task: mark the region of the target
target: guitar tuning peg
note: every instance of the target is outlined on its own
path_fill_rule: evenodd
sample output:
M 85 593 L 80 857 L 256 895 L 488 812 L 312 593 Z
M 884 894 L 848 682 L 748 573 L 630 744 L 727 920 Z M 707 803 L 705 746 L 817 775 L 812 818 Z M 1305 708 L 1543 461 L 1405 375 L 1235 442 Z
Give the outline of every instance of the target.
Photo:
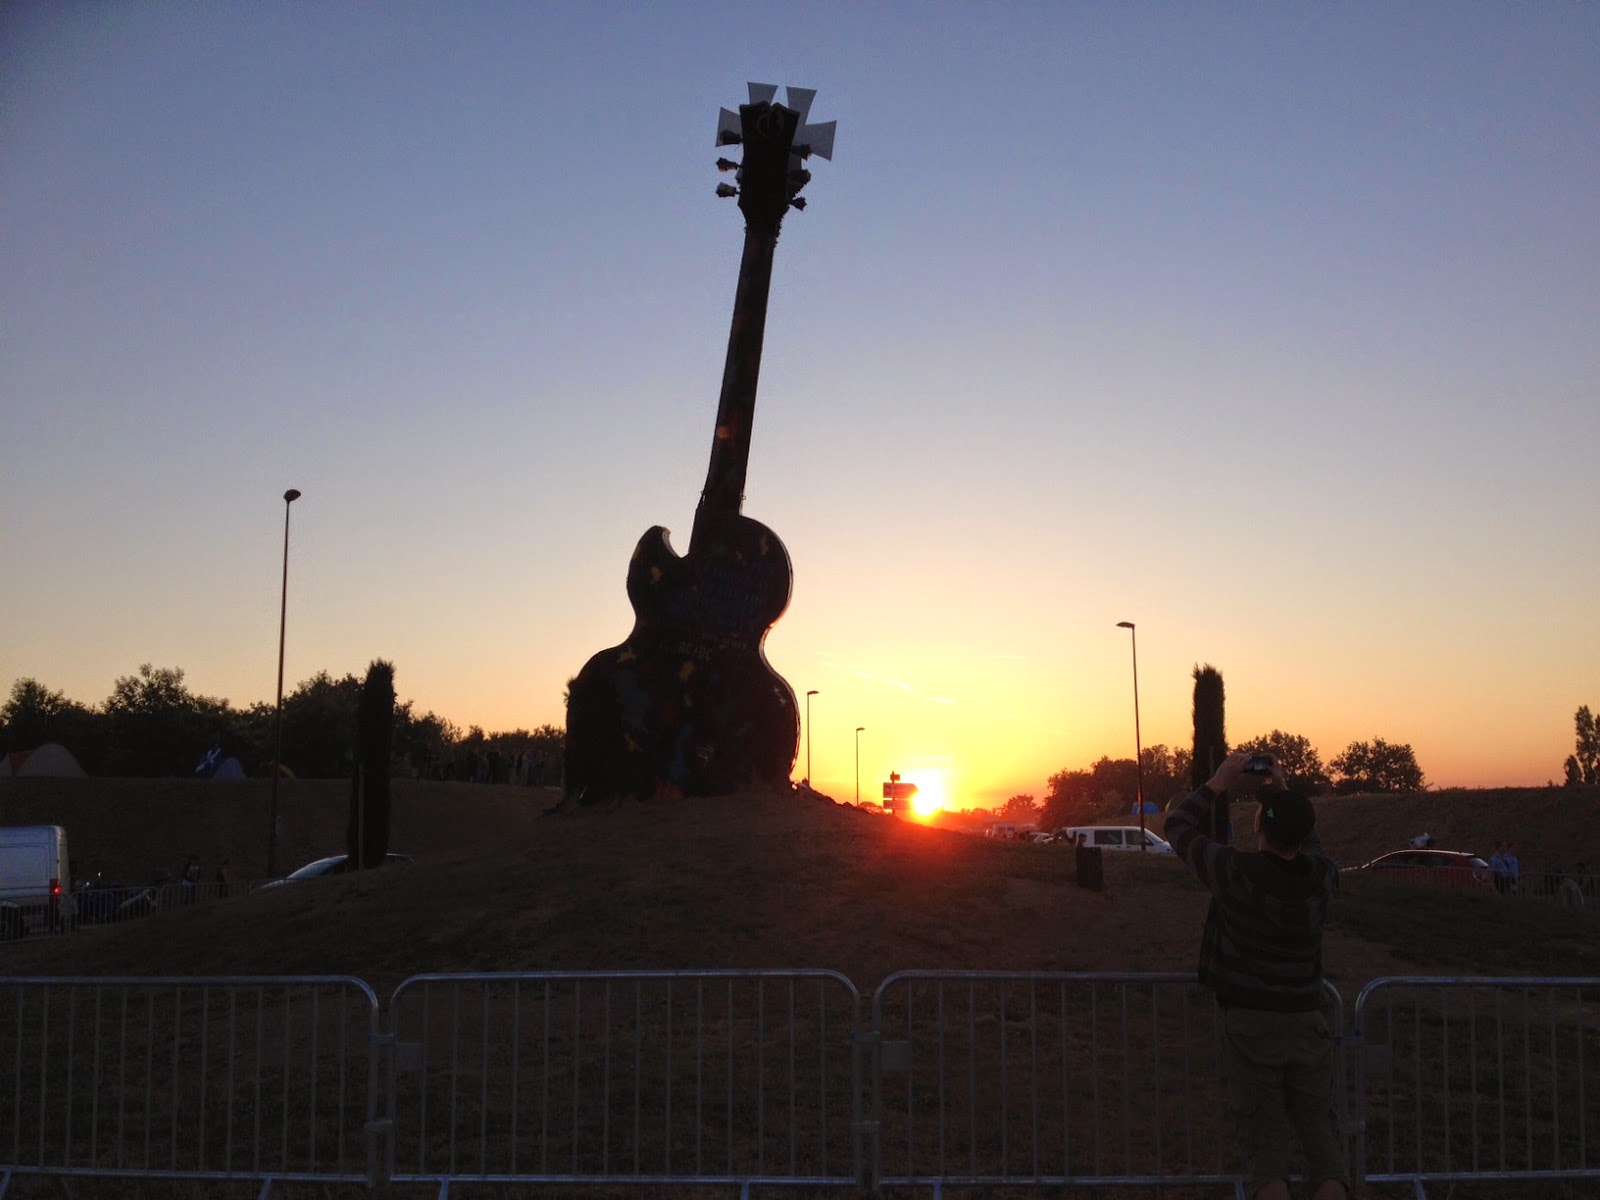
M 728 171 L 737 169 L 740 164 L 728 159 L 719 157 L 716 161 L 715 164 L 719 171 Z
M 730 198 L 738 195 L 738 189 L 731 185 L 722 183 L 717 186 L 715 194 L 720 198 Z
M 830 121 L 823 123 L 802 125 L 797 131 L 795 137 L 795 148 L 803 150 L 803 157 L 808 157 L 813 153 L 826 160 L 832 160 L 836 128 L 836 122 Z
M 815 89 L 800 88 L 791 86 L 786 88 L 787 107 L 796 112 L 801 125 L 805 124 L 812 103 L 816 94 Z
M 806 208 L 806 200 L 802 197 L 795 197 L 789 201 L 789 206 L 802 211 Z

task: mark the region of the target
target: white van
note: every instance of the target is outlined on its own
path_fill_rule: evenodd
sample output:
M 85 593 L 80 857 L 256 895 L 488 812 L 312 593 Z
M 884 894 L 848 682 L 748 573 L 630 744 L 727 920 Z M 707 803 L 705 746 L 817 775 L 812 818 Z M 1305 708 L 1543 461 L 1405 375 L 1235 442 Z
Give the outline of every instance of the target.
M 67 839 L 62 826 L 0 826 L 0 939 L 10 939 L 34 933 L 57 931 L 72 920 L 74 903 L 71 893 Z
M 1112 851 L 1140 851 L 1140 826 L 1089 826 L 1064 828 L 1056 831 L 1056 840 L 1069 843 L 1076 843 Z M 1147 827 L 1143 831 L 1145 852 L 1170 855 L 1175 853 L 1171 845 L 1165 840 Z

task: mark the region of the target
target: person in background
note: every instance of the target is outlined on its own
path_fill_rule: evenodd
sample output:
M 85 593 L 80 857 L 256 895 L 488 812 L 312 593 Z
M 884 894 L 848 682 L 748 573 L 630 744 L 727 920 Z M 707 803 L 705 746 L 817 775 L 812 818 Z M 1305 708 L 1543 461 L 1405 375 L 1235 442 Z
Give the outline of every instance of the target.
M 1496 891 L 1503 895 L 1507 893 L 1509 888 L 1509 875 L 1504 856 L 1505 844 L 1504 840 L 1496 840 L 1495 849 L 1488 862 L 1493 874 L 1493 880 Z
M 1328 906 L 1338 892 L 1338 869 L 1325 854 L 1315 833 L 1315 813 L 1307 796 L 1286 788 L 1280 763 L 1240 752 L 1228 756 L 1207 783 L 1194 791 L 1167 817 L 1164 836 L 1212 894 L 1202 937 L 1199 972 L 1202 983 L 1213 990 L 1221 1012 L 1223 1074 L 1246 1165 L 1248 1194 L 1255 1200 L 1289 1200 L 1290 1123 L 1306 1156 L 1308 1193 L 1313 1200 L 1342 1200 L 1348 1196 L 1348 1172 L 1334 1099 L 1335 1049 L 1324 1007 L 1322 941 Z M 1204 833 L 1215 803 L 1247 770 L 1270 773 L 1271 785 L 1260 788 L 1254 825 L 1259 851 L 1247 852 L 1220 843 Z
M 197 900 L 201 879 L 202 869 L 198 856 L 191 853 L 187 859 L 179 880 L 181 902 L 185 904 L 192 904 Z
M 1515 851 L 1514 843 L 1508 839 L 1505 843 L 1502 858 L 1508 878 L 1508 893 L 1513 894 L 1520 894 L 1521 889 L 1520 880 L 1520 863 Z

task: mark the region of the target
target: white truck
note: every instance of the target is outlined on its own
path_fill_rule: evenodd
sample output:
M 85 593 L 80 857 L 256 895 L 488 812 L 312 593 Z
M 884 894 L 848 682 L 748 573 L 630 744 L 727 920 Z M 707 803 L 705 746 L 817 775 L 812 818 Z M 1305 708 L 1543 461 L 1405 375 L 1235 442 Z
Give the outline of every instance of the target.
M 0 826 L 0 938 L 5 940 L 62 929 L 72 922 L 74 901 L 71 892 L 67 838 L 62 826 Z

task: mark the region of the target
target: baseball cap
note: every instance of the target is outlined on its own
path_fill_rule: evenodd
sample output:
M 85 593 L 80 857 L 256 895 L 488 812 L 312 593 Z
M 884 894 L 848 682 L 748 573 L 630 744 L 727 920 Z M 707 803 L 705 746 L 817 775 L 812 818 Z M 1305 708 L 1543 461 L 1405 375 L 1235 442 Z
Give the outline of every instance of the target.
M 1262 789 L 1256 794 L 1261 807 L 1263 831 L 1275 845 L 1286 848 L 1298 846 L 1311 832 L 1315 824 L 1315 812 L 1308 798 L 1299 792 L 1285 789 Z

